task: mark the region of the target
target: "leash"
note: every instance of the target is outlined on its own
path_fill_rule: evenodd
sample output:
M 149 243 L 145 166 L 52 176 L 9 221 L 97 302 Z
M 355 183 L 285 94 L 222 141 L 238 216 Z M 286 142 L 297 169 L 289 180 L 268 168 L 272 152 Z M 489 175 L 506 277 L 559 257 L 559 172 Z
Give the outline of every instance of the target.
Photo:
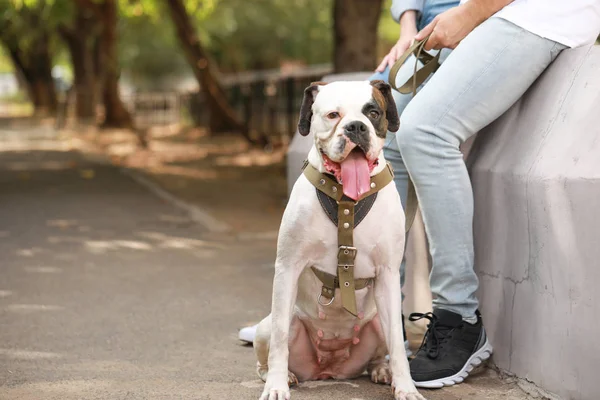
M 412 93 L 413 97 L 416 96 L 417 88 L 424 83 L 425 80 L 438 69 L 440 65 L 439 61 L 441 50 L 434 56 L 424 51 L 424 46 L 431 35 L 429 35 L 421 41 L 415 41 L 396 62 L 390 70 L 389 77 L 389 83 L 392 88 L 403 94 L 407 94 Z M 415 188 L 412 180 L 409 174 L 407 200 L 405 214 L 405 232 L 408 233 L 415 219 L 418 208 L 418 200 Z M 401 86 L 397 88 L 396 81 L 397 75 L 401 67 L 411 55 L 415 55 L 415 61 L 413 75 Z M 417 66 L 419 61 L 423 64 L 422 68 L 417 71 Z
M 366 287 L 373 282 L 373 278 L 354 279 L 354 272 L 355 261 L 357 250 L 353 242 L 353 231 L 356 225 L 355 216 L 355 207 L 357 203 L 343 194 L 343 186 L 329 175 L 321 173 L 306 161 L 302 167 L 304 175 L 316 189 L 335 200 L 338 205 L 338 219 L 337 223 L 338 231 L 338 243 L 337 274 L 333 275 L 319 270 L 315 266 L 310 267 L 323 285 L 317 301 L 320 305 L 325 306 L 331 305 L 335 299 L 335 289 L 340 288 L 342 307 L 355 316 L 358 316 L 355 291 Z M 373 195 L 393 181 L 393 171 L 389 162 L 381 172 L 370 179 L 370 190 L 361 196 L 361 200 Z M 321 301 L 324 297 L 328 302 Z
M 432 74 L 438 69 L 440 65 L 439 61 L 441 50 L 434 57 L 423 49 L 431 34 L 425 38 L 419 41 L 415 41 L 395 63 L 390 70 L 389 77 L 389 83 L 392 88 L 403 94 L 407 94 L 412 93 L 414 97 L 419 86 Z M 401 67 L 412 54 L 416 58 L 412 75 L 402 86 L 397 87 L 396 82 L 397 75 Z M 422 69 L 417 70 L 419 60 L 423 65 Z

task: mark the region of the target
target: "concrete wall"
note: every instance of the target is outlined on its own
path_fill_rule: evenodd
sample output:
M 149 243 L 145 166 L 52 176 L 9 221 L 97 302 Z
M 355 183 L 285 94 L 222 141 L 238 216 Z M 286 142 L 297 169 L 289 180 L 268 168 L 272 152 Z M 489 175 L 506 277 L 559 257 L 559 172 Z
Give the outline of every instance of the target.
M 600 400 L 600 342 L 596 339 L 600 331 L 600 104 L 600 47 L 587 48 L 565 51 L 523 97 L 502 117 L 478 135 L 468 160 L 474 188 L 475 208 L 476 267 L 481 280 L 480 294 L 485 323 L 495 348 L 494 360 L 497 365 L 566 399 Z

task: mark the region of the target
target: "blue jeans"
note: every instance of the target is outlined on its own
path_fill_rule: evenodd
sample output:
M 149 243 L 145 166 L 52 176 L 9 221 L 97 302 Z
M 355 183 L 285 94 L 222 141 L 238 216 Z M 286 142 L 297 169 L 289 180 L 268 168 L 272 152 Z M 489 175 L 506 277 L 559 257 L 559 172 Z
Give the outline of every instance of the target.
M 400 173 L 401 177 L 395 179 L 398 190 L 402 193 L 401 198 L 403 207 L 406 208 L 407 180 L 401 176 L 408 176 L 395 142 L 395 133 L 388 132 L 384 152 L 386 159 L 404 170 Z M 418 15 L 417 28 L 419 31 L 429 24 L 436 16 L 450 9 L 459 5 L 460 0 L 426 0 L 422 12 Z M 406 67 L 401 68 L 397 75 L 397 81 L 403 83 L 412 75 L 415 59 L 412 55 L 405 63 Z M 412 94 L 404 95 L 396 91 L 392 91 L 393 96 L 400 116 L 412 97 Z M 382 72 L 377 72 L 370 77 L 369 80 L 382 80 L 388 83 L 390 68 L 388 67 Z M 442 63 L 450 52 L 450 49 L 443 49 L 439 59 Z M 404 267 L 401 267 L 401 282 L 404 283 Z M 436 54 L 437 51 L 430 51 L 431 54 Z M 420 90 L 427 81 L 417 89 Z
M 501 18 L 490 18 L 468 35 L 454 51 L 441 54 L 444 59 L 442 66 L 421 88 L 414 99 L 397 94 L 398 108 L 402 113 L 399 131 L 395 135 L 388 133 L 388 140 L 384 151 L 386 159 L 393 164 L 397 188 L 405 206 L 409 173 L 415 186 L 429 243 L 432 265 L 430 280 L 434 308 L 442 308 L 461 314 L 463 318 L 472 319 L 478 307 L 478 301 L 475 295 L 478 285 L 478 279 L 474 271 L 473 220 L 473 195 L 469 176 L 459 147 L 462 143 L 501 115 L 514 104 L 565 47 L 560 44 L 533 34 Z M 402 79 L 399 74 L 398 85 Z
M 451 8 L 459 5 L 460 0 L 426 0 L 424 6 L 422 13 L 421 13 L 417 22 L 417 29 L 420 30 L 430 23 L 436 16 Z

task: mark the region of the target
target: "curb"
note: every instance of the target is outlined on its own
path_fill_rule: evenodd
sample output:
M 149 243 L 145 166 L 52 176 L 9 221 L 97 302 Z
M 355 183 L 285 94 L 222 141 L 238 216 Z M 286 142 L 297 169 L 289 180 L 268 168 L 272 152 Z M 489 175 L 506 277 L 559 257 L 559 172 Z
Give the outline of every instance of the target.
M 151 193 L 174 206 L 186 212 L 191 220 L 201 225 L 211 233 L 228 233 L 232 230 L 229 225 L 211 216 L 209 212 L 198 206 L 191 204 L 180 199 L 167 191 L 147 177 L 142 173 L 138 173 L 131 169 L 125 168 L 115 165 L 105 153 L 102 148 L 98 145 L 75 135 L 71 134 L 70 137 L 75 142 L 73 148 L 81 152 L 87 160 L 99 164 L 111 165 L 140 185 L 148 189 Z
M 187 212 L 190 218 L 203 226 L 209 231 L 213 233 L 226 233 L 231 231 L 231 227 L 225 223 L 215 218 L 202 208 L 184 201 L 176 197 L 152 181 L 141 174 L 129 169 L 120 168 L 120 171 L 151 192 L 158 197 Z

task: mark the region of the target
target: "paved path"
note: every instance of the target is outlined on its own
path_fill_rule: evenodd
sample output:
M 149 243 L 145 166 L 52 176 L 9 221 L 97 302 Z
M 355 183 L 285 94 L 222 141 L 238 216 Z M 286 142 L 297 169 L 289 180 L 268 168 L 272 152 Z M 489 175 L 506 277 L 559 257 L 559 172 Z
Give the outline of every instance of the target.
M 253 350 L 237 341 L 237 327 L 259 320 L 268 311 L 275 245 L 272 239 L 251 241 L 224 236 L 216 237 L 191 221 L 185 213 L 162 201 L 112 166 L 92 163 L 50 134 L 31 135 L 28 139 L 0 131 L 0 400 L 139 399 L 257 399 L 262 386 L 255 376 Z M 391 400 L 390 388 L 372 384 L 366 378 L 354 381 L 306 383 L 293 391 L 293 399 L 368 400 Z M 525 399 L 518 389 L 485 373 L 460 387 L 426 394 L 431 399 Z

